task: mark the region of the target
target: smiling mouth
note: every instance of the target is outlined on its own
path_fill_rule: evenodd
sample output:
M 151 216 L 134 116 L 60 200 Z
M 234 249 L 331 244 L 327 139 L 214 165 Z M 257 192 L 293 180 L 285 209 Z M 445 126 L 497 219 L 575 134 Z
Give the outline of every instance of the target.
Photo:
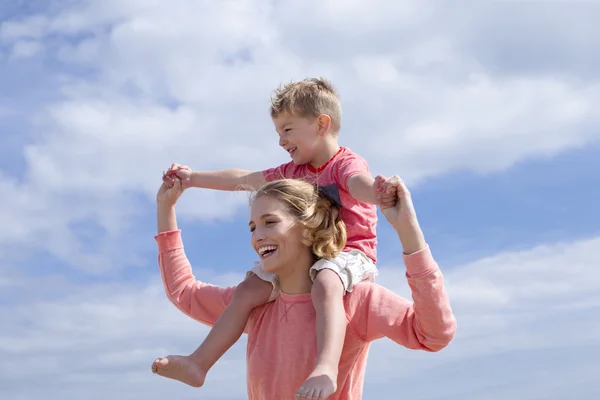
M 267 258 L 271 256 L 277 251 L 277 247 L 275 246 L 263 246 L 258 249 L 258 253 L 261 259 L 263 259 Z
M 295 147 L 290 149 L 289 148 L 288 152 L 290 156 L 294 156 L 292 155 L 296 152 L 297 148 Z

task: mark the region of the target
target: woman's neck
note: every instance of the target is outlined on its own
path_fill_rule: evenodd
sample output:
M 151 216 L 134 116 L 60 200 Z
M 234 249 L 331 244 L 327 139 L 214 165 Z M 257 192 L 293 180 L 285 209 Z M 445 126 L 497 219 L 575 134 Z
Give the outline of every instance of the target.
M 312 288 L 312 281 L 309 274 L 309 270 L 313 264 L 312 255 L 306 260 L 299 260 L 293 267 L 288 269 L 289 274 L 283 275 L 279 275 L 280 288 L 283 293 L 290 294 L 303 294 L 310 293 Z

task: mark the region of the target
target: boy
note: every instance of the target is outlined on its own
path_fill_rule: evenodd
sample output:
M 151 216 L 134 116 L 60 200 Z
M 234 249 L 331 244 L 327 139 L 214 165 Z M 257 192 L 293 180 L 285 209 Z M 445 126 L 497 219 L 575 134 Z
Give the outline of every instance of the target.
M 279 144 L 290 156 L 292 161 L 275 168 L 254 172 L 238 169 L 210 172 L 192 171 L 187 167 L 174 164 L 163 175 L 163 180 L 171 183 L 180 178 L 185 188 L 194 187 L 222 190 L 256 190 L 268 181 L 285 178 L 303 179 L 319 186 L 340 210 L 347 229 L 347 244 L 342 253 L 333 260 L 318 260 L 310 271 L 313 281 L 312 298 L 316 313 L 316 326 L 318 354 L 315 368 L 298 392 L 299 397 L 325 399 L 336 391 L 338 365 L 345 337 L 346 323 L 343 295 L 357 283 L 377 276 L 376 255 L 377 192 L 383 192 L 384 178 L 372 178 L 365 160 L 350 150 L 338 145 L 338 135 L 341 124 L 341 103 L 333 87 L 327 80 L 317 78 L 288 84 L 275 91 L 271 98 L 271 116 L 279 136 Z M 252 309 L 276 298 L 279 293 L 277 278 L 263 271 L 258 263 L 237 288 L 231 302 L 200 347 L 188 357 L 172 356 L 155 360 L 152 370 L 160 375 L 175 379 L 196 387 L 202 386 L 207 372 L 218 359 L 241 337 Z M 391 187 L 380 202 L 388 202 L 395 198 L 395 190 Z

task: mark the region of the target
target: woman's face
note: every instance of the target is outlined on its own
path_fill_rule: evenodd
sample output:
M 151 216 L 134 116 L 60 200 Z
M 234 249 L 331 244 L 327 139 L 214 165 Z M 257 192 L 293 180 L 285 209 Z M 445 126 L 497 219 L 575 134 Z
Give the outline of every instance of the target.
M 249 227 L 252 233 L 251 238 L 251 245 L 259 256 L 264 271 L 274 273 L 280 276 L 284 273 L 286 268 L 290 268 L 310 254 L 310 248 L 302 243 L 303 227 L 287 210 L 284 204 L 280 201 L 267 195 L 263 195 L 255 199 L 251 206 Z

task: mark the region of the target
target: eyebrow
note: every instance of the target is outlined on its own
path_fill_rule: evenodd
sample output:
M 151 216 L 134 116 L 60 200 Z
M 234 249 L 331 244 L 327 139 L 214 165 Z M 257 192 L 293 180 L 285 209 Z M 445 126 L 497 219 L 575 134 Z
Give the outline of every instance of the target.
M 271 213 L 267 213 L 260 216 L 260 219 L 264 219 L 270 217 L 276 217 L 276 215 Z M 250 220 L 248 224 L 249 226 L 253 224 L 255 222 L 251 220 Z

